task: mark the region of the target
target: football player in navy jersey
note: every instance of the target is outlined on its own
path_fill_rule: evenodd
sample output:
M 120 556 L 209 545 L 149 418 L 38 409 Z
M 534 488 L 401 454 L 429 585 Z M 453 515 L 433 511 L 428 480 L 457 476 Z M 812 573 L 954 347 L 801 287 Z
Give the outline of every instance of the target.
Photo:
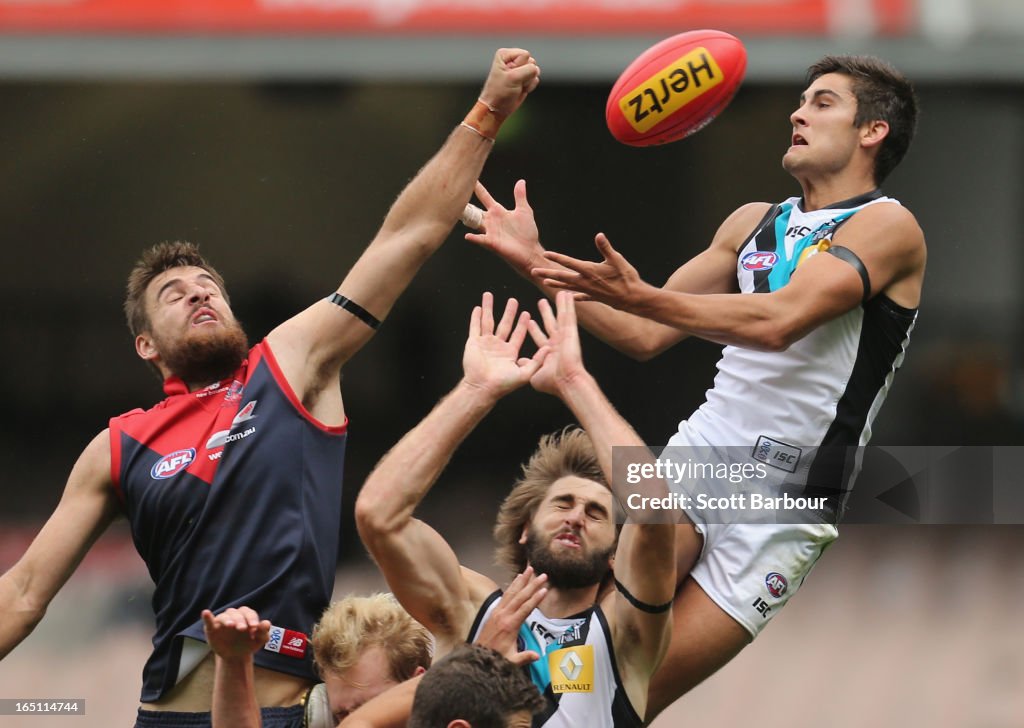
M 301 699 L 315 679 L 306 632 L 329 602 L 333 584 L 340 518 L 342 463 L 347 423 L 340 388 L 340 367 L 365 345 L 421 266 L 446 238 L 468 200 L 501 124 L 539 83 L 539 68 L 527 50 L 501 48 L 495 55 L 478 102 L 395 201 L 375 237 L 334 293 L 281 324 L 250 350 L 235 319 L 221 276 L 188 243 L 164 243 L 146 253 L 131 274 L 125 308 L 138 355 L 161 374 L 167 399 L 150 409 L 133 411 L 111 419 L 110 426 L 91 441 L 74 466 L 58 506 L 21 559 L 0 578 L 0 659 L 6 656 L 38 624 L 50 602 L 103 531 L 117 517 L 125 515 L 156 586 L 153 601 L 156 624 L 153 652 L 145 667 L 138 725 L 202 725 L 210 712 L 213 660 L 205 644 L 200 613 L 204 608 L 218 612 L 248 603 L 270 620 L 283 638 L 257 656 L 254 683 L 258 704 L 279 713 L 265 725 L 291 726 L 301 724 Z

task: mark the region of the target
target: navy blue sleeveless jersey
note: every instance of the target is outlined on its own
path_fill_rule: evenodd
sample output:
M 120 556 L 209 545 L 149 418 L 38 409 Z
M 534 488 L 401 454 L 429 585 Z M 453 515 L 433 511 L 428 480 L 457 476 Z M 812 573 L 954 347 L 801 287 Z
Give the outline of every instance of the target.
M 281 372 L 265 340 L 253 348 L 233 376 L 190 394 L 182 380 L 171 378 L 164 385 L 167 398 L 148 411 L 134 410 L 110 420 L 111 468 L 114 485 L 129 519 L 135 546 L 146 563 L 155 585 L 153 607 L 156 623 L 152 653 L 144 668 L 142 702 L 159 700 L 176 682 L 184 637 L 205 641 L 200 613 L 206 607 L 217 613 L 232 606 L 249 605 L 277 627 L 308 635 L 332 596 L 340 532 L 343 464 L 347 425 L 332 428 L 316 421 L 300 403 Z M 254 660 L 258 666 L 314 680 L 311 646 L 288 633 L 281 651 L 258 650 Z

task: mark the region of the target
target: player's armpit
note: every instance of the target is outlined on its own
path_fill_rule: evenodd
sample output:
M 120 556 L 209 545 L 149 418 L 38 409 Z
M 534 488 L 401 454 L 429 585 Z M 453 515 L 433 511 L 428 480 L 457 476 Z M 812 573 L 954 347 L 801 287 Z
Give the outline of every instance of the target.
M 386 579 L 391 590 L 404 609 L 434 635 L 440 650 L 446 651 L 467 638 L 480 598 L 475 602 L 456 555 L 444 538 L 428 525 L 417 519 L 411 519 L 398 529 L 390 529 L 373 515 L 374 508 L 366 501 L 357 501 L 356 520 L 361 538 Z M 474 582 L 474 594 L 480 591 L 490 592 L 495 588 L 492 581 L 489 589 L 482 589 Z

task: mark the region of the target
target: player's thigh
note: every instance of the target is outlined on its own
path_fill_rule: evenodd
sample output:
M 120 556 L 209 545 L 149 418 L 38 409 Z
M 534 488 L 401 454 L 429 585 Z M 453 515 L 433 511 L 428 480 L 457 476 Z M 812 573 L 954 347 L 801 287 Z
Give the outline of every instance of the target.
M 649 723 L 670 704 L 722 667 L 744 648 L 752 639 L 751 633 L 719 607 L 692 578 L 688 577 L 680 587 L 674 600 L 672 638 L 667 652 L 650 685 L 645 723 Z

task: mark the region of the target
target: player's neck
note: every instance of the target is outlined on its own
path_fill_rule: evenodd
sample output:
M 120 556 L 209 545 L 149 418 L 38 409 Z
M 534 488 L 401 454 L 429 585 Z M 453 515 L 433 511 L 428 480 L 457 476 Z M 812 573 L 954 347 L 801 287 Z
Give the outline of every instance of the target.
M 575 589 L 563 589 L 555 587 L 550 588 L 547 594 L 538 607 L 544 615 L 554 618 L 563 618 L 578 614 L 593 606 L 597 598 L 599 584 Z
M 837 173 L 798 177 L 803 193 L 801 208 L 805 211 L 812 211 L 824 208 L 839 202 L 851 199 L 870 192 L 877 188 L 872 171 L 868 169 L 860 169 L 858 165 L 851 165 Z

